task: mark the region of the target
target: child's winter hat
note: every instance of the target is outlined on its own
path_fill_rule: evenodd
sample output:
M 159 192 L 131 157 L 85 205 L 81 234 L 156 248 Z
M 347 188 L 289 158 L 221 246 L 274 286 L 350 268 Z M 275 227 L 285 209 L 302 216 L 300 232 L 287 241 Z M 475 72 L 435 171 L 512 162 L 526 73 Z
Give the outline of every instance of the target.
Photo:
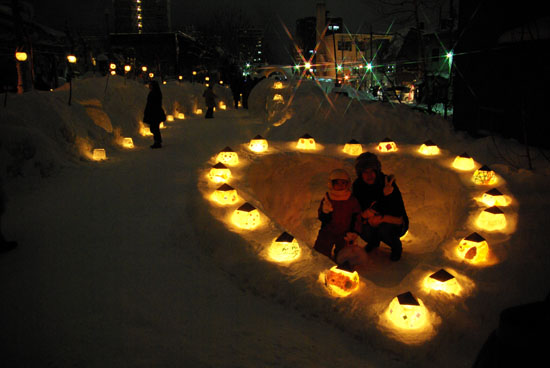
M 343 169 L 335 169 L 329 174 L 329 178 L 328 185 L 329 189 L 333 190 L 333 188 L 332 181 L 340 179 L 341 180 L 346 180 L 348 183 L 346 190 L 349 190 L 351 183 L 351 179 L 347 171 Z
M 376 155 L 370 152 L 365 152 L 361 154 L 356 158 L 355 169 L 358 177 L 360 177 L 363 171 L 370 168 L 375 170 L 379 172 L 381 171 L 381 164 Z

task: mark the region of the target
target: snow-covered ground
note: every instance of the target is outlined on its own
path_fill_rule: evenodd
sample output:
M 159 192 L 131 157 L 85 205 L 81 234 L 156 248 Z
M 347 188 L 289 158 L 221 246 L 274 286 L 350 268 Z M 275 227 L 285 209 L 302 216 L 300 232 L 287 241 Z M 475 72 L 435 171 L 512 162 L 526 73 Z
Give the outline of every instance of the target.
M 133 80 L 89 78 L 74 82 L 72 106 L 67 105 L 68 89 L 8 96 L 7 107 L 0 109 L 0 166 L 8 201 L 1 228 L 8 239 L 17 239 L 19 247 L 0 256 L 0 352 L 8 366 L 70 366 L 310 367 L 349 366 L 402 367 L 435 366 L 470 367 L 486 338 L 498 324 L 499 311 L 507 307 L 544 299 L 550 290 L 550 249 L 547 244 L 550 166 L 541 154 L 534 153 L 534 170 L 526 170 L 525 148 L 514 141 L 491 137 L 476 140 L 453 130 L 449 122 L 396 105 L 351 99 L 335 94 L 327 96 L 311 82 L 285 83 L 276 91 L 273 80 L 263 80 L 251 93 L 248 110 L 217 111 L 211 121 L 192 113 L 203 106 L 202 86 L 174 82 L 162 86 L 166 113 L 185 113 L 185 119 L 167 123 L 162 150 L 150 150 L 151 137 L 139 136 L 139 124 L 148 89 Z M 334 298 L 324 286 L 322 276 L 332 262 L 311 250 L 319 225 L 315 212 L 326 188 L 326 177 L 333 168 L 344 167 L 353 175 L 353 157 L 341 152 L 344 143 L 355 138 L 370 152 L 387 136 L 397 141 L 399 151 L 379 155 L 385 172 L 395 174 L 412 222 L 401 261 L 391 264 L 384 246 L 370 254 L 368 270 L 360 275 L 360 289 L 346 298 Z M 513 199 L 510 206 L 502 207 L 509 224 L 504 230 L 491 232 L 478 228 L 474 221 L 485 206 L 474 199 L 491 187 L 472 184 L 472 171 L 462 172 L 450 167 L 455 156 L 464 152 L 496 171 L 500 181 L 494 186 Z M 218 152 L 228 145 L 240 155 L 229 184 L 237 189 L 241 201 L 223 207 L 210 200 L 210 194 L 219 186 L 206 178 Z M 428 308 L 429 326 L 406 332 L 394 327 L 384 314 L 392 298 L 409 290 Z M 478 266 L 458 258 L 454 250 L 460 240 L 476 230 L 489 241 L 489 259 Z M 283 231 L 293 234 L 300 243 L 302 257 L 293 263 L 278 264 L 267 257 L 269 243 Z M 457 297 L 422 288 L 423 277 L 442 268 L 454 274 L 464 290 Z M 249 231 L 239 230 L 230 220 L 232 211 L 247 200 L 261 212 L 261 227 Z M 246 145 L 258 133 L 269 140 L 269 152 L 255 155 Z M 295 150 L 296 140 L 307 132 L 319 143 L 313 152 Z M 429 138 L 443 150 L 440 156 L 420 156 L 416 148 Z M 100 162 L 91 160 L 92 148 L 106 148 L 108 160 Z M 231 107 L 230 90 L 216 85 L 215 93 Z M 135 149 L 126 149 L 120 145 L 122 137 L 133 137 Z

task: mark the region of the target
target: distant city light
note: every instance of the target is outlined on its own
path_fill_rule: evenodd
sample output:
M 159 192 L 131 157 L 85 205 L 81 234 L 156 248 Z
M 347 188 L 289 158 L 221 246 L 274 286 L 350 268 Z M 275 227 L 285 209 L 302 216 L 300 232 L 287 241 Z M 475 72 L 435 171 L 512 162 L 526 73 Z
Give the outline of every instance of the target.
M 304 66 L 305 66 L 306 69 L 310 69 L 311 68 L 311 64 L 308 62 L 306 62 Z
M 370 62 L 366 64 L 366 68 L 369 70 L 372 70 L 372 65 Z
M 68 55 L 67 58 L 67 59 L 69 63 L 74 63 L 72 64 L 76 63 L 77 59 L 76 56 L 75 56 L 71 54 L 72 55 Z

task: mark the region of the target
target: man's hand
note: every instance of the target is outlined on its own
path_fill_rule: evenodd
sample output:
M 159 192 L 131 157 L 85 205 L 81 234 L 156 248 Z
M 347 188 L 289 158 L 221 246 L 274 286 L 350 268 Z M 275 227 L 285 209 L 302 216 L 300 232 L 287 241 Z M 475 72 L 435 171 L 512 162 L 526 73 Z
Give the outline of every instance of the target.
M 375 227 L 379 226 L 383 221 L 383 215 L 377 214 L 368 219 L 368 222 L 370 226 Z
M 331 202 L 328 196 L 328 193 L 325 193 L 325 196 L 323 197 L 322 204 L 322 211 L 323 213 L 327 214 L 333 211 L 333 207 Z
M 385 185 L 383 189 L 384 196 L 386 196 L 390 195 L 393 191 L 393 184 L 395 180 L 395 178 L 393 175 L 389 175 L 384 178 L 385 182 Z

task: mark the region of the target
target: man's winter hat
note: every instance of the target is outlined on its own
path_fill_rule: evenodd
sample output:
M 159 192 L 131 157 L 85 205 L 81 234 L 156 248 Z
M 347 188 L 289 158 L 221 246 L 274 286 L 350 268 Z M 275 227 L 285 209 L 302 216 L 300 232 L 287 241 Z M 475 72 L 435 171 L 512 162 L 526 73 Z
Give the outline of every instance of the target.
M 358 177 L 360 177 L 363 171 L 369 168 L 379 172 L 381 171 L 381 164 L 376 155 L 369 152 L 365 152 L 361 154 L 356 158 L 355 169 Z

